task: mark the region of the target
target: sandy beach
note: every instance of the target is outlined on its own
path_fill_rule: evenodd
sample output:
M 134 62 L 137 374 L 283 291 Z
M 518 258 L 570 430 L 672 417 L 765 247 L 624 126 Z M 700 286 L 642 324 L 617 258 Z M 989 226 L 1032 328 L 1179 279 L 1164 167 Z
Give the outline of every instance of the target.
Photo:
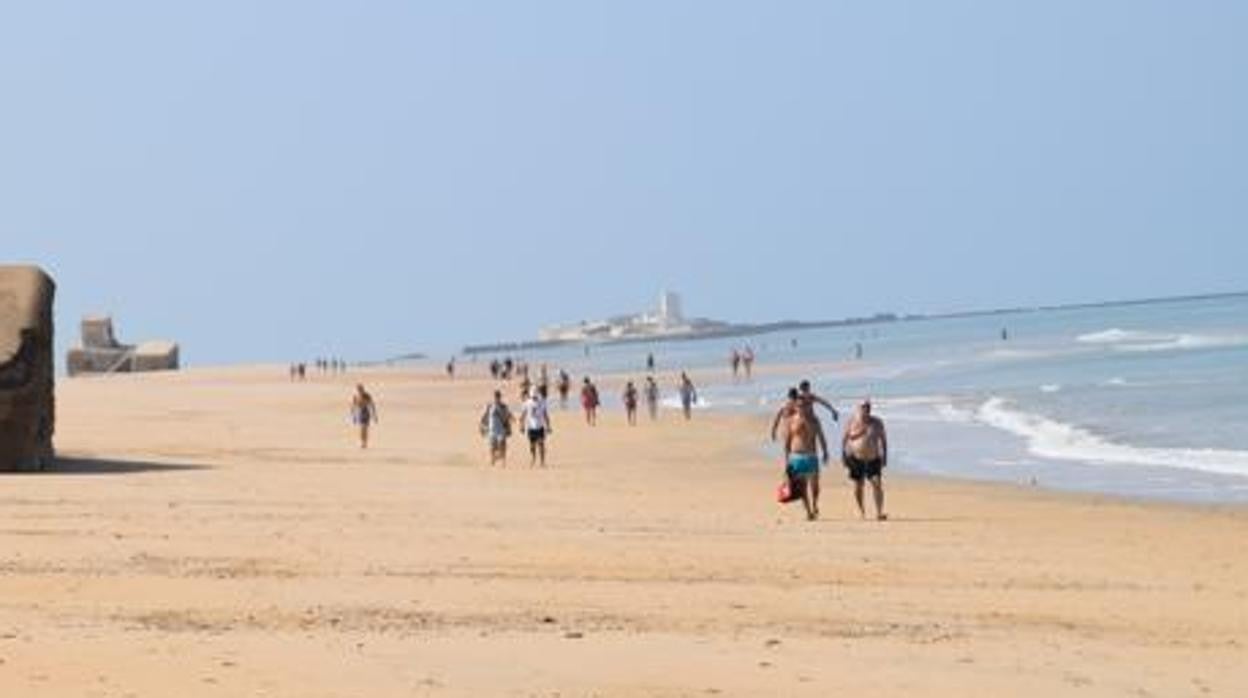
M 1248 510 L 1147 503 L 1004 486 L 887 475 L 891 522 L 858 521 L 839 467 L 825 476 L 824 520 L 808 524 L 797 506 L 774 503 L 779 460 L 763 451 L 766 418 L 699 413 L 687 424 L 669 410 L 657 424 L 624 425 L 616 381 L 603 381 L 607 409 L 597 429 L 585 427 L 578 411 L 555 410 L 549 469 L 529 469 L 521 441 L 513 438 L 510 468 L 490 469 L 475 425 L 493 384 L 473 375 L 452 382 L 432 371 L 376 370 L 290 383 L 282 366 L 77 379 L 59 382 L 57 447 L 65 461 L 56 472 L 0 477 L 0 696 L 803 696 L 807 695 L 1236 696 L 1248 691 Z M 346 409 L 355 380 L 364 381 L 377 399 L 381 419 L 370 451 L 356 449 Z

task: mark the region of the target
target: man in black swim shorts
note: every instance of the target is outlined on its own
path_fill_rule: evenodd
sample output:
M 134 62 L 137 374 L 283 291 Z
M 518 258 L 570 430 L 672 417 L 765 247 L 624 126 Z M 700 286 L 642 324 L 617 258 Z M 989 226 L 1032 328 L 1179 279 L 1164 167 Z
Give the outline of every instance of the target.
M 872 485 L 877 519 L 882 520 L 888 519 L 883 507 L 884 497 L 882 482 L 882 470 L 887 466 L 888 448 L 886 433 L 882 420 L 872 415 L 870 400 L 864 400 L 846 428 L 843 437 L 843 461 L 854 484 L 854 495 L 861 517 L 865 518 L 865 509 L 863 499 L 864 481 L 870 481 Z
M 552 430 L 546 400 L 541 395 L 537 388 L 532 388 L 528 397 L 523 404 L 521 418 L 523 422 L 530 445 L 531 467 L 539 463 L 544 468 L 546 464 L 546 437 Z

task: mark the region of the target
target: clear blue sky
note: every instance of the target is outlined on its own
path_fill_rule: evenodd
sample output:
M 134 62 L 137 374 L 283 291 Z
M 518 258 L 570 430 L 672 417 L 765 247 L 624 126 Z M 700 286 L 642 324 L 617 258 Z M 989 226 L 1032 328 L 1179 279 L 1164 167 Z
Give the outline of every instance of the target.
M 111 310 L 127 338 L 176 337 L 190 362 L 282 361 L 334 350 L 356 359 L 424 349 L 440 353 L 471 341 L 533 337 L 538 326 L 642 308 L 665 286 L 683 292 L 688 312 L 729 320 L 822 319 L 882 311 L 933 311 L 1248 289 L 1248 3 L 1115 1 L 977 2 L 468 2 L 360 1 L 64 2 L 40 0 L 0 8 L 0 248 L 5 259 L 41 262 L 58 279 L 61 344 L 74 339 L 82 312 Z

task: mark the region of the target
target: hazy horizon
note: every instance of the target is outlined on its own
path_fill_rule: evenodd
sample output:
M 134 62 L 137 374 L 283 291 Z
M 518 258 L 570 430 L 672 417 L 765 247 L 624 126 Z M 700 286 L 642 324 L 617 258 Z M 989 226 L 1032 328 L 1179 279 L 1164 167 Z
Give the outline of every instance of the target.
M 190 364 L 297 360 L 327 353 L 368 360 L 416 351 L 439 356 L 471 343 L 534 338 L 539 327 L 648 308 L 661 287 L 681 292 L 687 314 L 744 323 L 789 319 L 818 321 L 885 312 L 924 314 L 1233 292 L 1248 289 L 1248 138 L 1244 137 L 1247 6 L 1231 2 L 977 3 L 640 3 L 607 7 L 566 2 L 447 4 L 225 1 L 207 6 L 54 2 L 0 9 L 0 81 L 8 107 L 0 116 L 0 183 L 8 195 L 0 216 L 5 261 L 40 263 L 58 280 L 58 347 L 74 343 L 83 313 L 110 312 L 124 341 L 173 338 Z

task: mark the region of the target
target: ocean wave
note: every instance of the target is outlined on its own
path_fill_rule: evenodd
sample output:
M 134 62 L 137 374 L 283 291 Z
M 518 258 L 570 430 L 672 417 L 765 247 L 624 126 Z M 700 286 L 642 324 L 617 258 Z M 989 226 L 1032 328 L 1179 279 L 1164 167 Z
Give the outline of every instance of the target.
M 1112 328 L 1106 330 L 1079 335 L 1075 340 L 1082 343 L 1097 344 L 1113 344 L 1137 342 L 1152 342 L 1165 341 L 1176 336 L 1171 334 L 1164 334 L 1130 330 L 1125 330 L 1117 328 Z
M 908 422 L 969 424 L 975 421 L 973 413 L 955 406 L 951 398 L 943 396 L 911 396 L 909 397 L 891 397 L 874 401 L 879 412 L 887 413 L 889 418 Z
M 700 396 L 690 407 L 695 410 L 716 409 L 721 409 L 727 407 L 743 407 L 747 404 L 745 400 L 739 399 L 717 399 L 713 401 Z M 680 410 L 683 407 L 679 397 L 665 397 L 660 399 L 659 404 L 663 408 Z
M 1039 387 L 1039 390 L 1044 393 L 1054 393 L 1059 392 L 1063 387 L 1059 384 L 1044 384 Z
M 1162 341 L 1137 344 L 1128 344 L 1116 347 L 1117 350 L 1132 352 L 1148 352 L 1222 348 L 1248 345 L 1248 336 L 1238 335 L 1210 335 L 1180 334 Z
M 994 349 L 982 352 L 980 356 L 985 359 L 994 360 L 1012 360 L 1048 358 L 1061 355 L 1061 352 L 1032 349 L 1002 348 L 1004 349 Z
M 1137 447 L 1110 441 L 1081 428 L 1044 417 L 1010 408 L 1004 398 L 992 397 L 983 403 L 975 413 L 977 421 L 1025 438 L 1031 454 L 1047 458 L 1105 464 L 1151 466 L 1192 469 L 1221 474 L 1248 476 L 1248 452 L 1222 449 L 1204 449 Z
M 1109 345 L 1116 351 L 1133 352 L 1152 352 L 1190 350 L 1231 347 L 1248 345 L 1248 335 L 1212 335 L 1185 333 L 1158 333 L 1111 328 L 1107 330 L 1077 336 L 1075 341 L 1088 344 Z

